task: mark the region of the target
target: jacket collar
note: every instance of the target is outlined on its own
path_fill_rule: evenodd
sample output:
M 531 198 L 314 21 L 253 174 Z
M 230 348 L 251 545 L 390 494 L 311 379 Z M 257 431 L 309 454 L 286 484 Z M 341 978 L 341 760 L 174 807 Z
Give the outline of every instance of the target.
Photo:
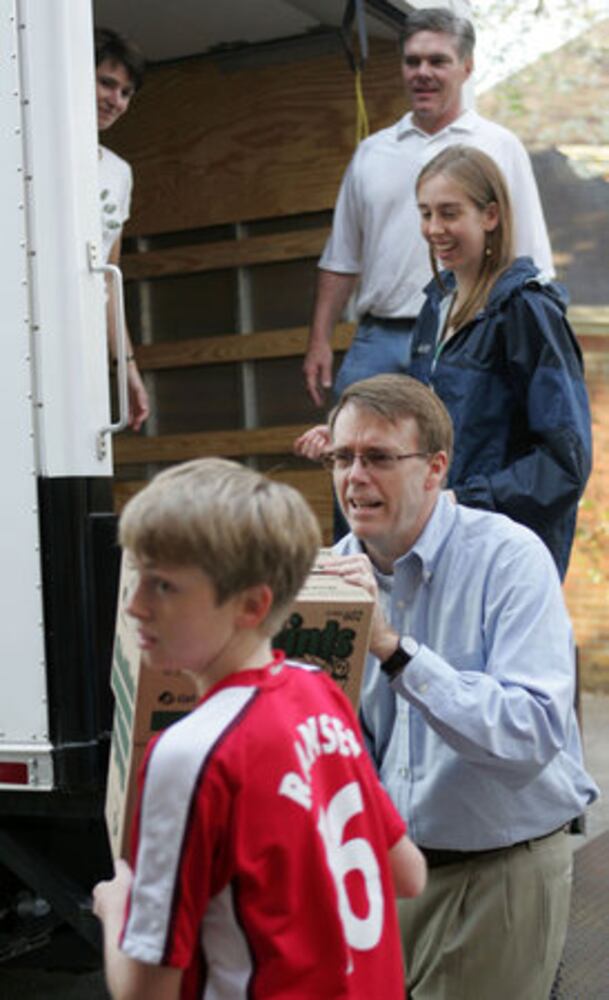
M 568 302 L 568 295 L 563 286 L 554 281 L 550 281 L 543 276 L 530 257 L 526 256 L 520 256 L 515 259 L 491 289 L 485 311 L 492 312 L 501 307 L 506 300 L 516 291 L 528 285 L 534 285 L 540 287 L 565 310 Z M 453 291 L 456 284 L 454 274 L 450 271 L 443 271 L 440 276 L 445 289 L 442 289 L 435 277 L 429 282 L 424 291 L 428 298 L 437 305 L 445 295 Z

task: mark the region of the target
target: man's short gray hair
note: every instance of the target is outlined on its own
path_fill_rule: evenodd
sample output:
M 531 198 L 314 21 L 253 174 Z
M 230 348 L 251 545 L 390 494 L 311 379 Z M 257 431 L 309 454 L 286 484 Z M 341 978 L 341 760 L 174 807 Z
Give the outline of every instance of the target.
M 459 57 L 462 61 L 473 56 L 475 44 L 475 33 L 473 25 L 468 19 L 458 16 L 446 8 L 438 7 L 429 7 L 413 11 L 407 16 L 400 38 L 400 46 L 402 51 L 406 42 L 415 34 L 422 31 L 427 31 L 446 34 L 454 38 Z

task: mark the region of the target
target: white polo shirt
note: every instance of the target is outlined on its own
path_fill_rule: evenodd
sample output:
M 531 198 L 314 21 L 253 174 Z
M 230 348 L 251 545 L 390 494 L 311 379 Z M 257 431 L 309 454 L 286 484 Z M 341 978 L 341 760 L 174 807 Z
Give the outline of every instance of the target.
M 552 255 L 540 200 L 529 157 L 520 140 L 509 130 L 482 117 L 472 110 L 466 110 L 452 123 L 436 134 L 429 135 L 414 125 L 411 112 L 395 124 L 372 135 L 360 143 L 344 176 L 335 209 L 332 231 L 319 262 L 319 267 L 325 270 L 361 275 L 356 309 L 359 317 L 367 312 L 386 318 L 417 316 L 423 303 L 423 289 L 432 275 L 427 245 L 420 233 L 420 223 L 415 194 L 416 179 L 423 166 L 449 145 L 462 144 L 475 146 L 494 158 L 505 175 L 512 200 L 515 219 L 516 255 L 530 255 L 545 274 L 553 275 Z

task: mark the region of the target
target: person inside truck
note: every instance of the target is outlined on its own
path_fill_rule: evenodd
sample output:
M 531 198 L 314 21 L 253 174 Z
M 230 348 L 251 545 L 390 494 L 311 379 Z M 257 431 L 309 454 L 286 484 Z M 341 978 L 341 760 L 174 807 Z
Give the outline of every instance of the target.
M 599 794 L 585 770 L 573 704 L 575 676 L 572 632 L 556 568 L 547 548 L 533 532 L 502 514 L 455 504 L 443 488 L 452 455 L 453 431 L 448 411 L 433 390 L 411 376 L 380 374 L 346 388 L 330 417 L 331 446 L 324 463 L 333 470 L 333 484 L 351 530 L 318 565 L 365 589 L 376 602 L 361 699 L 362 728 L 381 778 L 428 863 L 428 885 L 417 899 L 399 902 L 410 1000 L 540 1000 L 549 996 L 566 935 L 571 885 L 572 851 L 566 829 Z
M 553 271 L 551 251 L 539 195 L 528 154 L 515 134 L 463 106 L 463 89 L 473 72 L 475 39 L 473 23 L 441 6 L 422 7 L 407 14 L 401 41 L 402 79 L 411 109 L 400 121 L 369 136 L 358 145 L 341 185 L 333 217 L 332 230 L 319 262 L 317 291 L 303 372 L 308 393 L 315 404 L 321 407 L 332 386 L 332 331 L 356 286 L 358 329 L 336 376 L 333 392 L 335 402 L 344 388 L 355 381 L 382 372 L 407 372 L 413 328 L 423 302 L 423 289 L 432 276 L 418 222 L 415 182 L 420 167 L 447 146 L 461 142 L 487 151 L 502 167 L 515 202 L 517 252 L 530 255 L 545 274 Z
M 135 45 L 117 33 L 107 28 L 96 28 L 94 36 L 96 72 L 96 96 L 98 132 L 103 133 L 128 111 L 132 97 L 142 84 L 145 64 L 143 55 Z M 100 143 L 99 148 L 99 181 L 102 233 L 102 254 L 104 262 L 118 265 L 120 261 L 123 226 L 129 215 L 132 187 L 132 171 L 130 165 L 115 153 Z M 127 364 L 130 426 L 135 430 L 139 430 L 149 414 L 149 402 L 147 393 L 137 366 L 129 334 L 127 330 Z M 107 324 L 109 352 L 112 360 L 116 362 L 116 339 L 113 285 L 107 284 Z
M 300 999 L 307 997 L 403 1000 L 404 982 L 395 895 L 416 896 L 424 887 L 426 872 L 422 856 L 405 834 L 405 826 L 377 778 L 351 705 L 328 675 L 313 667 L 290 662 L 270 644 L 312 565 L 320 544 L 319 524 L 302 496 L 294 489 L 228 460 L 202 459 L 162 472 L 126 505 L 120 521 L 120 540 L 133 562 L 138 579 L 127 610 L 135 620 L 145 667 L 156 670 L 170 667 L 191 673 L 202 695 L 198 707 L 151 742 L 140 773 L 140 792 L 133 832 L 132 867 L 117 860 L 115 879 L 96 885 L 93 908 L 103 924 L 106 976 L 114 1000 L 167 1000 L 208 996 Z

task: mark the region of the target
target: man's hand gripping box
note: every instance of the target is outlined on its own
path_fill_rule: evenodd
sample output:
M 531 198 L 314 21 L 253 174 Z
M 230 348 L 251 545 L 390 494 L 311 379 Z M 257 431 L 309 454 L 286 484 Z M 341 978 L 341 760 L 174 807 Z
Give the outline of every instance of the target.
M 357 713 L 359 705 L 362 676 L 369 645 L 374 601 L 362 588 L 345 583 L 340 576 L 324 572 L 316 564 L 300 592 L 280 632 L 274 637 L 273 646 L 284 650 L 288 658 L 317 665 L 329 673 L 344 691 Z

